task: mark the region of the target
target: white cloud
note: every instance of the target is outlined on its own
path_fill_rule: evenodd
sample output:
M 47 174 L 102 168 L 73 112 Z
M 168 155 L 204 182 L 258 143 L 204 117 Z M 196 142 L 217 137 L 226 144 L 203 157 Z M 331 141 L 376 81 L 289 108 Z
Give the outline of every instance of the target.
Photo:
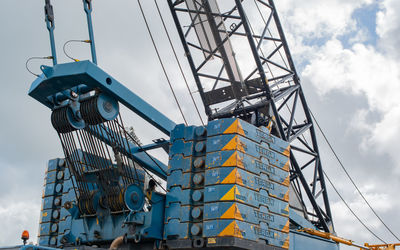
M 332 208 L 335 212 L 335 216 L 334 218 L 336 225 L 341 225 L 337 232 L 339 237 L 348 238 L 359 244 L 367 242 L 371 244 L 374 242 L 380 242 L 369 233 L 365 228 L 351 213 L 342 201 L 331 203 Z M 360 197 L 347 202 L 347 203 L 357 215 L 365 224 L 369 228 L 379 236 L 383 237 L 385 234 L 383 227 L 379 220 L 373 215 L 365 203 Z M 387 194 L 381 193 L 374 193 L 368 194 L 365 196 L 370 200 L 372 199 L 380 201 L 375 203 L 374 202 L 374 207 L 378 213 L 382 213 L 390 209 L 390 198 Z
M 400 2 L 396 0 L 385 0 L 379 1 L 381 10 L 377 13 L 377 47 L 363 44 L 368 38 L 366 31 L 360 28 L 352 17 L 355 10 L 375 2 L 373 1 L 342 1 L 338 0 L 326 1 L 300 1 L 288 0 L 277 2 L 292 51 L 296 61 L 307 65 L 302 73 L 302 82 L 311 83 L 322 97 L 333 92 L 352 96 L 356 99 L 364 98 L 368 104 L 355 111 L 351 127 L 363 133 L 363 137 L 359 146 L 367 154 L 380 154 L 389 156 L 375 171 L 386 171 L 390 176 L 391 169 L 396 169 L 396 174 L 400 174 L 400 158 L 398 142 L 400 135 L 399 125 L 400 119 L 400 99 L 398 95 L 400 91 L 400 53 L 398 47 L 400 43 Z M 379 242 L 371 236 L 364 230 L 340 201 L 331 203 L 337 230 L 340 236 L 352 238 L 360 243 L 367 242 Z M 396 206 L 396 192 L 386 182 L 362 190 L 377 212 L 384 215 L 393 213 Z M 385 239 L 391 238 L 378 220 L 371 213 L 365 203 L 355 194 L 347 197 L 351 207 L 377 232 Z M 343 183 L 341 178 L 336 176 L 341 193 L 346 194 L 355 188 Z M 340 38 L 345 35 L 349 37 L 350 48 L 345 48 Z M 323 44 L 316 44 L 310 45 L 306 42 L 316 38 L 322 39 Z M 372 181 L 374 172 L 369 175 Z M 387 181 L 394 181 L 388 176 Z M 369 119 L 374 114 L 374 120 Z M 394 162 L 395 166 L 388 166 Z
M 292 33 L 296 34 L 298 37 L 309 38 L 319 38 L 328 36 L 329 37 L 345 33 L 356 28 L 356 22 L 351 17 L 351 16 L 355 9 L 359 8 L 372 3 L 372 0 L 355 0 L 351 1 L 343 0 L 318 1 L 318 0 L 303 1 L 289 0 L 283 1 L 276 1 L 283 20 Z
M 363 43 L 369 40 L 371 36 L 366 28 L 362 28 L 358 30 L 354 36 L 349 39 L 349 43 L 352 44 L 359 43 Z
M 362 110 L 363 115 L 357 117 L 361 120 L 355 122 L 366 132 L 364 140 L 367 144 L 364 148 L 373 146 L 377 148 L 378 152 L 390 154 L 397 164 L 397 169 L 400 173 L 400 155 L 397 153 L 400 148 L 396 142 L 400 135 L 398 128 L 400 121 L 400 99 L 395 93 L 400 93 L 400 61 L 385 53 L 380 52 L 373 47 L 358 43 L 349 49 L 344 49 L 340 41 L 336 39 L 333 39 L 328 42 L 316 52 L 313 58 L 303 72 L 303 80 L 309 81 L 318 89 L 321 94 L 325 94 L 333 90 L 337 90 L 355 95 L 360 95 L 365 96 L 368 102 L 369 108 L 368 112 L 378 112 L 383 118 L 375 123 L 366 119 L 366 110 Z
M 326 93 L 333 90 L 340 90 L 354 94 L 363 94 L 367 96 L 371 109 L 375 109 L 384 112 L 398 103 L 398 98 L 392 93 L 400 90 L 400 86 L 398 83 L 399 77 L 398 62 L 387 57 L 377 51 L 372 47 L 357 43 L 350 49 L 344 49 L 340 41 L 336 39 L 332 39 L 316 53 L 315 59 L 311 60 L 310 63 L 303 72 L 303 77 L 312 82 L 322 94 Z
M 29 242 L 37 242 L 37 233 L 39 226 L 40 205 L 36 201 L 30 201 L 22 200 L 17 202 L 8 200 L 0 200 L 0 219 L 1 223 L 0 232 L 0 246 L 9 246 L 18 244 L 19 246 L 22 242 L 20 239 L 23 230 L 28 230 L 30 234 L 30 238 Z
M 377 26 L 376 30 L 380 38 L 379 44 L 381 49 L 388 52 L 388 56 L 392 56 L 396 57 L 400 56 L 400 52 L 398 48 L 400 41 L 400 17 L 398 14 L 400 10 L 400 2 L 396 0 L 385 0 L 380 2 L 380 6 L 381 10 L 377 14 Z

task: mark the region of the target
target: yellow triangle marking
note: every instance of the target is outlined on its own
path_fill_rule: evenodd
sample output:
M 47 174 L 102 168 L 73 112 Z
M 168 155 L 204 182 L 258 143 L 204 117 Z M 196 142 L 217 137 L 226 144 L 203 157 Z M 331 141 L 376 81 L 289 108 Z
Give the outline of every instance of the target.
M 235 136 L 221 149 L 222 151 L 227 150 L 235 150 L 237 146 L 237 136 Z
M 235 185 L 235 195 L 241 195 L 239 190 Z
M 244 147 L 243 148 L 244 143 L 242 143 L 237 135 L 236 135 L 221 149 L 221 151 L 232 150 L 237 150 L 243 152 L 245 152 Z
M 236 186 L 234 186 L 220 199 L 221 201 L 226 200 L 235 200 Z
M 217 236 L 232 236 L 240 238 L 244 238 L 243 237 L 238 226 L 237 225 L 236 221 L 232 221 L 225 229 L 221 231 L 221 233 Z
M 238 165 L 238 155 L 236 151 L 222 164 L 223 167 L 230 166 L 234 166 Z
M 289 171 L 289 160 L 288 160 L 282 169 L 286 171 Z
M 289 219 L 285 225 L 282 230 L 283 232 L 287 232 L 288 234 L 289 230 L 289 226 L 290 224 Z
M 285 211 L 288 213 L 289 213 L 289 206 L 288 204 L 284 210 Z
M 232 221 L 229 225 L 220 232 L 218 236 L 233 236 L 235 227 L 235 221 Z
M 236 134 L 245 135 L 244 131 L 241 124 L 240 123 L 239 119 L 237 119 L 222 133 L 225 134 Z
M 289 186 L 290 184 L 290 176 L 288 175 L 285 179 L 282 184 L 286 186 Z
M 245 152 L 245 147 L 244 146 L 245 144 L 241 142 L 238 136 L 237 137 L 237 150 L 242 151 L 240 152 Z
M 236 183 L 237 175 L 237 168 L 234 168 L 224 179 L 221 183 L 222 184 L 232 184 Z
M 290 155 L 290 145 L 281 153 L 284 155 L 289 157 Z
M 289 249 L 289 236 L 288 236 L 283 245 L 282 248 Z
M 236 203 L 235 203 L 219 218 L 224 219 L 232 219 L 243 220 L 243 218 L 238 208 Z
M 289 201 L 289 189 L 284 196 L 284 198 L 283 198 L 285 201 Z

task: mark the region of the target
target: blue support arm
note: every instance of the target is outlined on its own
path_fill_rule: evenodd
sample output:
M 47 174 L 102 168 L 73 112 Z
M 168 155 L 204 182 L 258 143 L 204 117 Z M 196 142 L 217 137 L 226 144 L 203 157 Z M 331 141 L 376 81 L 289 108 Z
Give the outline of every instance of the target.
M 91 16 L 92 10 L 92 5 L 91 0 L 83 0 L 84 9 L 86 13 L 87 19 L 88 29 L 90 44 L 91 46 L 92 62 L 97 65 L 97 58 L 95 46 L 94 35 L 93 29 L 92 14 Z
M 154 148 L 154 145 L 152 144 L 148 146 L 138 147 L 133 145 L 132 143 L 128 142 L 129 151 L 124 148 L 118 148 L 121 153 L 125 155 L 129 158 L 139 163 L 143 167 L 155 174 L 164 180 L 166 180 L 167 176 L 167 166 L 155 158 L 149 155 L 145 150 Z M 100 133 L 96 132 L 96 131 L 89 128 L 85 128 L 89 133 L 101 140 L 110 146 L 110 141 L 109 136 L 111 133 L 109 132 L 107 127 L 100 127 Z
M 55 95 L 74 88 L 83 84 L 87 86 L 87 90 L 93 89 L 98 89 L 114 98 L 148 122 L 164 133 L 169 136 L 176 124 L 163 114 L 127 88 L 119 82 L 90 61 L 82 61 L 62 64 L 58 64 L 53 67 L 42 66 L 43 74 L 33 82 L 29 91 L 29 95 L 53 110 L 54 104 L 50 101 Z
M 59 102 L 67 99 L 71 91 L 78 93 L 86 93 L 93 90 L 99 90 L 104 93 L 111 96 L 170 137 L 170 133 L 176 124 L 156 109 L 142 99 L 90 61 L 82 61 L 63 64 L 58 64 L 53 67 L 41 66 L 42 70 L 44 74 L 39 77 L 33 82 L 29 91 L 29 95 L 51 109 L 54 109 Z M 165 142 L 147 145 L 142 147 L 138 147 L 132 144 L 128 145 L 129 149 L 120 149 L 121 152 L 147 169 L 161 178 L 166 179 L 167 166 L 158 160 L 151 156 L 145 151 L 164 146 L 169 142 Z M 106 126 L 99 134 L 87 127 L 86 130 L 110 146 L 110 141 L 107 135 Z
M 51 50 L 53 65 L 56 65 L 57 63 L 57 59 L 55 43 L 54 32 L 55 27 L 54 22 L 54 16 L 53 7 L 50 2 L 50 0 L 45 0 L 45 9 L 44 7 L 45 13 L 45 19 L 47 28 L 49 32 L 50 42 Z

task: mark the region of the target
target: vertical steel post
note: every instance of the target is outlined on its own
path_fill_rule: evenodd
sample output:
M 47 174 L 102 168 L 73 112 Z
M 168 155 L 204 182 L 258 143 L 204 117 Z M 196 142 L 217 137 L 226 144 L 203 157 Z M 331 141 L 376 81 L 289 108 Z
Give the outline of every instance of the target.
M 95 46 L 94 36 L 92 19 L 91 12 L 92 14 L 92 9 L 91 0 L 83 0 L 84 9 L 86 13 L 87 19 L 88 29 L 89 37 L 91 48 L 92 62 L 95 64 L 97 64 L 97 58 Z
M 49 32 L 50 42 L 51 50 L 53 65 L 56 65 L 57 63 L 57 59 L 55 43 L 54 32 L 55 27 L 54 22 L 54 16 L 53 7 L 50 2 L 50 0 L 45 0 L 45 5 L 44 9 L 45 13 L 45 19 L 47 28 Z

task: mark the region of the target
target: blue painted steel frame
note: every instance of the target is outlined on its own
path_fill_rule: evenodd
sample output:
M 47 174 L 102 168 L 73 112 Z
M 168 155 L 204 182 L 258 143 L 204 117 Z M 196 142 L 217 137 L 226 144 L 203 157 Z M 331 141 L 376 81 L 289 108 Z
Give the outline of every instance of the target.
M 164 133 L 169 136 L 176 124 L 167 117 L 131 91 L 126 87 L 90 61 L 75 62 L 62 64 L 58 64 L 53 67 L 42 66 L 41 68 L 44 73 L 33 82 L 29 91 L 29 95 L 51 109 L 53 109 L 58 105 L 54 101 L 55 99 L 66 100 L 70 94 L 68 90 L 77 90 L 78 88 L 86 92 L 93 90 L 98 90 L 113 97 L 145 120 Z M 148 155 L 143 149 L 152 149 L 158 146 L 154 145 L 139 147 L 130 144 L 132 155 L 127 155 L 142 164 L 148 169 L 160 177 L 166 179 L 165 172 L 167 168 L 164 164 Z M 109 138 L 97 134 L 96 136 L 107 143 Z
M 92 15 L 91 17 L 92 9 L 91 2 L 87 0 L 83 0 L 84 9 L 86 13 L 87 18 L 88 30 L 91 48 L 92 59 L 93 63 L 97 65 L 97 59 L 95 45 L 93 28 Z
M 148 155 L 143 151 L 149 150 L 160 147 L 162 147 L 162 144 L 152 144 L 139 147 L 132 144 L 132 143 L 128 142 L 129 144 L 129 152 L 126 148 L 121 148 L 121 153 L 125 154 L 128 157 L 137 162 L 141 165 L 145 167 L 153 173 L 166 181 L 167 175 L 167 166 L 155 158 Z M 104 142 L 110 145 L 110 141 L 107 134 L 111 134 L 104 128 L 101 129 L 103 130 L 99 133 L 86 127 L 87 131 Z M 167 140 L 166 143 L 170 143 Z
M 46 26 L 49 32 L 50 44 L 52 57 L 53 65 L 56 65 L 57 63 L 57 59 L 55 43 L 54 32 L 55 27 L 54 20 L 53 8 L 49 0 L 47 0 L 45 3 L 45 18 Z
M 49 100 L 50 97 L 58 93 L 75 87 L 82 83 L 93 89 L 99 89 L 104 93 L 113 97 L 137 114 L 167 135 L 170 136 L 170 131 L 174 128 L 176 124 L 164 115 L 131 91 L 126 87 L 90 61 L 82 61 L 62 64 L 58 64 L 53 67 L 41 67 L 45 74 L 33 82 L 29 91 L 29 95 L 50 108 L 54 107 Z

